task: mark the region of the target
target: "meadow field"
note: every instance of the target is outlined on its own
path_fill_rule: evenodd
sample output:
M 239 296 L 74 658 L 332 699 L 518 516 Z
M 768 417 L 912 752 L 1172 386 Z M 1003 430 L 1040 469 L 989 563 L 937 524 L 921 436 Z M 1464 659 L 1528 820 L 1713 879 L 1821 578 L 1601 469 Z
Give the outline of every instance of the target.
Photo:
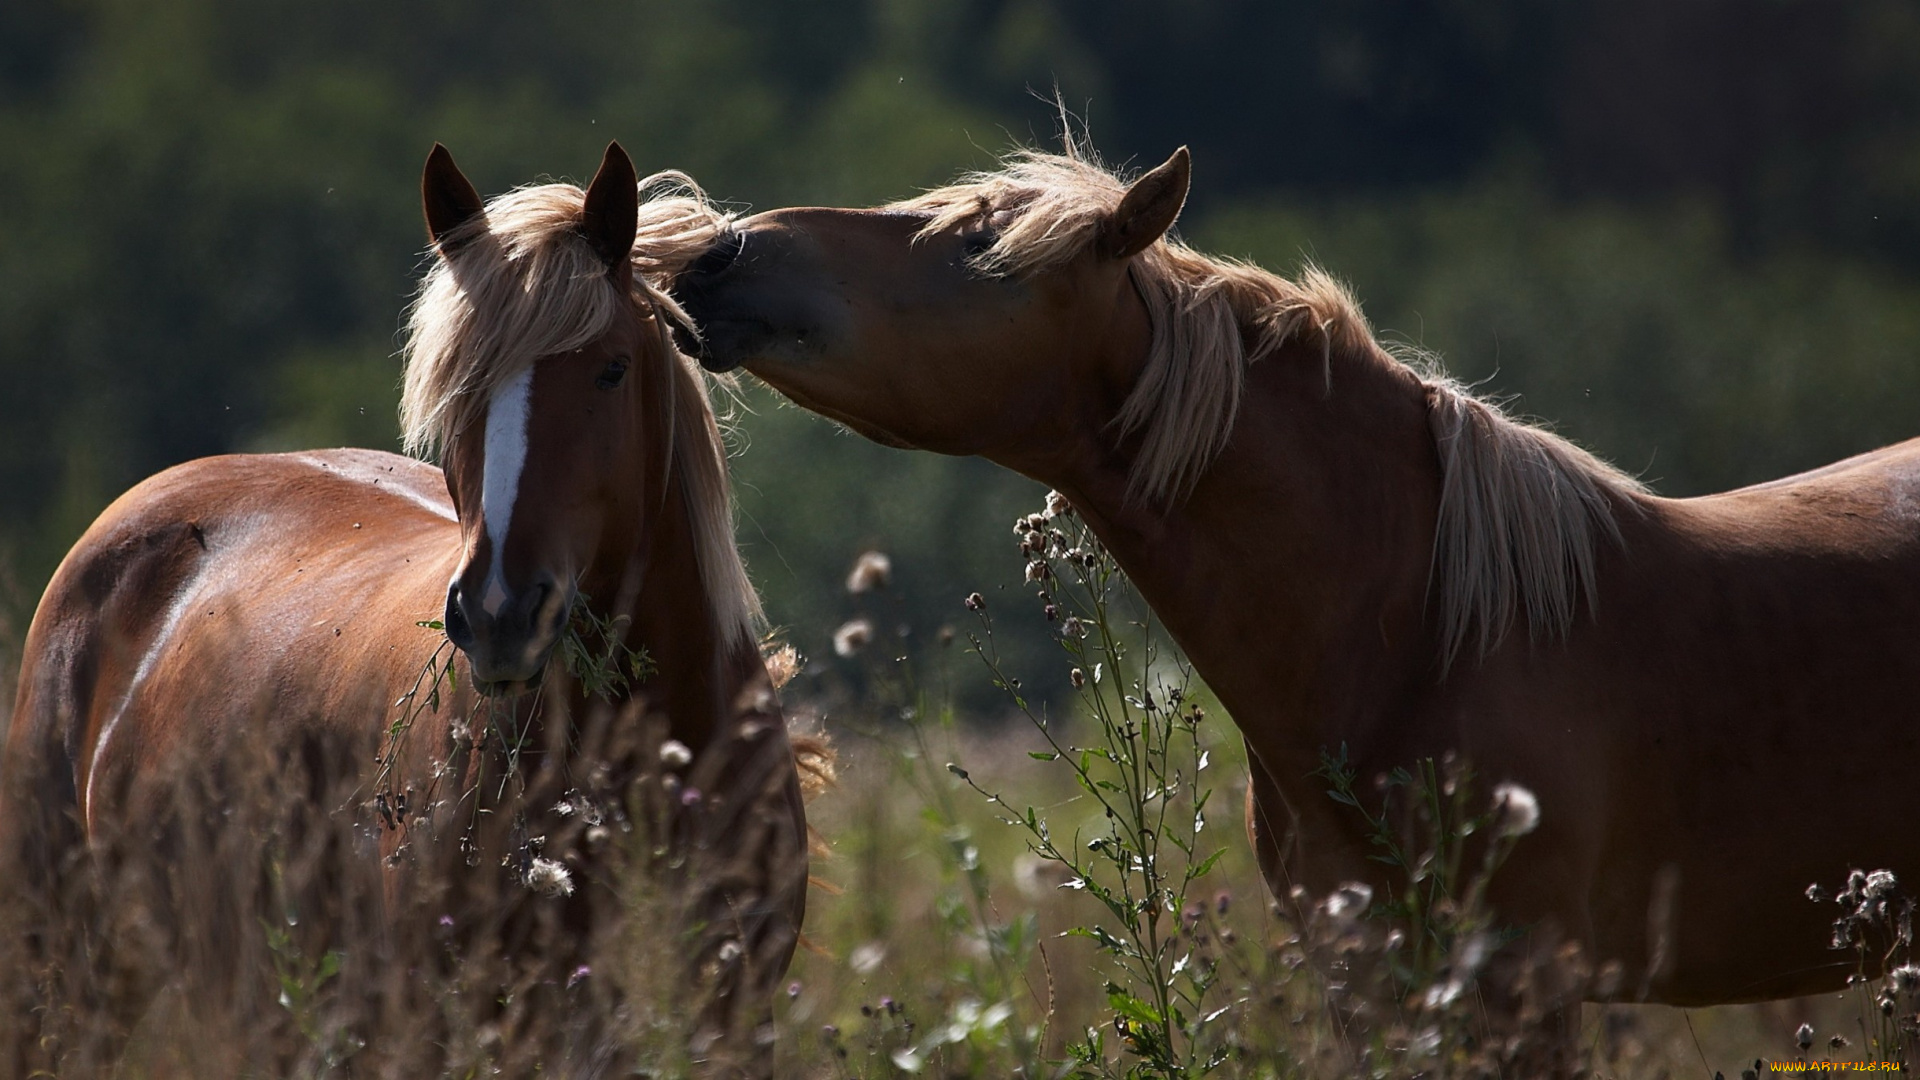
M 1071 514 L 1041 511 L 1019 525 L 1041 548 L 1007 546 L 1009 581 L 954 598 L 950 619 L 923 632 L 900 620 L 891 558 L 871 550 L 850 558 L 845 587 L 853 613 L 830 632 L 826 656 L 779 656 L 791 729 L 830 741 L 836 761 L 808 811 L 816 839 L 805 937 L 774 1005 L 773 1074 L 798 1077 L 1527 1077 L 1567 1068 L 1618 1078 L 1768 1075 L 1767 1063 L 1911 1062 L 1919 979 L 1878 980 L 1818 998 L 1687 1011 L 1645 1004 L 1587 1005 L 1578 1047 L 1556 1040 L 1549 1012 L 1611 976 L 1572 950 L 1509 964 L 1494 955 L 1507 930 L 1479 892 L 1550 806 L 1500 804 L 1462 761 L 1416 762 L 1395 778 L 1353 778 L 1329 750 L 1326 789 L 1377 824 L 1376 847 L 1401 884 L 1388 896 L 1358 886 L 1279 904 L 1261 880 L 1242 826 L 1248 763 L 1233 725 L 1160 637 L 1114 565 Z M 613 1061 L 647 1076 L 704 1075 L 688 1045 L 691 1001 L 670 892 L 647 871 L 645 827 L 626 833 L 628 925 L 597 945 L 593 962 L 561 977 L 482 949 L 453 956 L 452 915 L 393 934 L 350 913 L 378 884 L 323 860 L 313 836 L 355 837 L 377 828 L 368 805 L 342 805 L 320 829 L 262 755 L 258 773 L 219 794 L 222 823 L 207 844 L 157 855 L 140 842 L 112 850 L 106 888 L 58 911 L 7 909 L 4 942 L 68 934 L 88 978 L 21 983 L 45 971 L 12 961 L 10 998 L 59 1015 L 37 1029 L 71 1051 L 60 1074 L 145 1077 L 597 1075 Z M 1883 886 L 1854 884 L 1857 940 L 1904 965 L 1912 910 Z M 997 637 L 1018 621 L 1037 622 L 1055 655 L 1003 654 Z M 547 903 L 532 886 L 494 899 L 504 906 Z M 173 929 L 181 912 L 218 913 L 183 935 Z M 965 713 L 954 702 L 986 696 L 1001 707 Z M 521 1006 L 558 992 L 561 1013 Z

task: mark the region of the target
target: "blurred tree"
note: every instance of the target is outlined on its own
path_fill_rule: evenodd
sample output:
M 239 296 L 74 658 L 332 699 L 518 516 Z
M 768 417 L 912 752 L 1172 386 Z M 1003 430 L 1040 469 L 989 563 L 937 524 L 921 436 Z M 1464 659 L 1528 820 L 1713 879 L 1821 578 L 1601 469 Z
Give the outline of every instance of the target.
M 680 167 L 740 207 L 887 201 L 988 162 L 1009 145 L 1057 139 L 1053 93 L 1087 119 L 1108 159 L 1150 165 L 1182 142 L 1196 149 L 1196 190 L 1184 227 L 1207 246 L 1288 267 L 1304 250 L 1357 283 L 1377 322 L 1448 353 L 1459 371 L 1526 394 L 1524 405 L 1676 492 L 1755 480 L 1911 433 L 1920 383 L 1920 15 L 1908 0 L 1536 4 L 1517 0 L 1345 3 L 1107 0 L 589 0 L 547 7 L 502 1 L 302 4 L 283 0 L 12 0 L 0 16 L 0 503 L 0 540 L 33 593 L 87 522 L 127 485 L 171 463 L 212 452 L 344 442 L 393 445 L 397 326 L 423 251 L 415 183 L 426 146 L 444 140 L 487 193 L 548 174 L 579 178 L 615 136 L 648 168 Z M 952 617 L 955 597 L 1018 574 L 1006 523 L 1037 496 L 1031 485 L 981 464 L 878 449 L 756 393 L 741 427 L 742 534 L 774 615 L 816 656 L 847 605 L 838 590 L 852 555 L 874 545 L 896 556 L 900 620 L 925 635 Z

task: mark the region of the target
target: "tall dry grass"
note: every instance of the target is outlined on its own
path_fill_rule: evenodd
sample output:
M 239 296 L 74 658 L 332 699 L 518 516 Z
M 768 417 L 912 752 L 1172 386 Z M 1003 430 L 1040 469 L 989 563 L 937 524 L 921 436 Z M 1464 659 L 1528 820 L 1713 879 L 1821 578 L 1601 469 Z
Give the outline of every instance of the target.
M 321 753 L 260 744 L 237 745 L 220 769 L 180 768 L 163 812 L 110 829 L 60 868 L 8 867 L 0 919 L 0 975 L 10 1075 L 153 1077 L 787 1076 L 816 1078 L 1206 1075 L 1248 1077 L 1539 1075 L 1557 1068 L 1620 1077 L 1739 1075 L 1759 1061 L 1859 1059 L 1892 1045 L 1915 1001 L 1869 983 L 1826 999 L 1684 1013 L 1647 1007 L 1591 1007 L 1577 1041 L 1559 1040 L 1547 1014 L 1602 973 L 1572 951 L 1515 959 L 1484 947 L 1497 924 L 1454 885 L 1445 925 L 1410 944 L 1408 911 L 1354 890 L 1274 902 L 1236 825 L 1247 774 L 1239 739 L 1197 686 L 1182 693 L 1210 715 L 1186 732 L 1184 808 L 1204 799 L 1215 819 L 1184 838 L 1191 853 L 1130 848 L 1125 856 L 1179 861 L 1183 902 L 1157 917 L 1167 965 L 1129 965 L 1092 927 L 1124 941 L 1125 918 L 1074 880 L 1114 871 L 1037 852 L 1028 812 L 1062 845 L 1114 836 L 1105 804 L 1086 790 L 1101 774 L 1062 767 L 1063 749 L 1102 745 L 1101 718 L 1064 711 L 1093 661 L 1005 662 L 998 676 L 1045 714 L 1045 730 L 1019 714 L 959 716 L 950 705 L 962 680 L 997 677 L 967 652 L 966 631 L 898 636 L 885 618 L 885 579 L 868 566 L 866 627 L 847 634 L 848 656 L 816 659 L 785 694 L 797 727 L 830 730 L 839 746 L 839 783 L 809 809 L 827 853 L 814 861 L 804 944 L 774 994 L 774 1024 L 717 1044 L 703 1015 L 715 946 L 697 910 L 702 891 L 729 871 L 673 854 L 671 812 L 680 800 L 656 770 L 581 800 L 534 767 L 519 793 L 535 810 L 473 860 L 472 848 L 424 846 L 397 890 L 378 856 L 382 822 L 355 767 Z M 1405 845 L 1405 863 L 1446 842 L 1452 810 L 1419 813 L 1428 790 L 1409 782 L 1396 813 L 1349 777 L 1345 789 Z M 1851 947 L 1898 948 L 1902 908 L 1872 906 L 1866 877 L 1838 889 Z M 1146 1053 L 1131 1002 L 1174 1001 L 1204 971 L 1204 1010 L 1163 1026 L 1172 1055 Z M 637 717 L 607 713 L 581 721 L 588 755 L 620 760 L 624 740 L 654 740 Z M 509 857 L 536 835 L 541 857 L 574 868 L 571 894 L 539 885 Z M 610 906 L 583 922 L 579 901 L 591 891 Z M 1494 813 L 1485 791 L 1460 814 Z M 997 618 L 1019 618 L 1018 603 L 995 601 Z M 593 853 L 588 874 L 567 852 Z

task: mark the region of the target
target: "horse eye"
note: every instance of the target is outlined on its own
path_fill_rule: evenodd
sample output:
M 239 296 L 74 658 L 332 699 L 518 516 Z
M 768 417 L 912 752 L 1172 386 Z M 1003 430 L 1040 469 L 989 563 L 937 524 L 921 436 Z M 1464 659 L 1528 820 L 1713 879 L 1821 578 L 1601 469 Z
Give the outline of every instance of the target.
M 624 356 L 611 361 L 596 380 L 596 386 L 603 390 L 610 390 L 616 388 L 623 380 L 628 367 L 628 360 Z
M 963 234 L 961 238 L 964 256 L 969 259 L 977 257 L 991 249 L 998 240 L 998 231 L 991 228 L 985 228 Z

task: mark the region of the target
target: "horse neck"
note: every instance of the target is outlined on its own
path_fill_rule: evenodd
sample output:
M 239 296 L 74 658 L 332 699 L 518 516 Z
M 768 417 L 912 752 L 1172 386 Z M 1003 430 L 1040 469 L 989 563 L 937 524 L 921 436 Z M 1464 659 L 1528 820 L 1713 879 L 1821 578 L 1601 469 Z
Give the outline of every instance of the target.
M 639 582 L 626 643 L 632 649 L 645 651 L 651 674 L 633 689 L 632 697 L 643 700 L 647 715 L 666 718 L 670 736 L 696 749 L 719 737 L 742 712 L 764 707 L 757 691 L 766 685 L 766 670 L 750 633 L 724 620 L 728 605 L 714 603 L 703 570 L 691 491 L 679 467 L 669 468 L 664 494 L 651 529 L 627 559 L 625 577 Z
M 1412 680 L 1432 679 L 1435 639 L 1425 602 L 1440 491 L 1440 466 L 1428 425 L 1424 387 L 1414 373 L 1379 352 L 1326 356 L 1317 335 L 1306 335 L 1252 365 L 1233 437 L 1189 496 L 1165 508 L 1144 506 L 1127 494 L 1131 447 L 1086 452 L 1056 475 L 1035 475 L 1068 495 L 1238 722 L 1269 766 L 1298 774 L 1315 767 L 1320 749 L 1363 734 Z M 1107 429 L 1083 431 L 1085 447 L 1111 446 Z

